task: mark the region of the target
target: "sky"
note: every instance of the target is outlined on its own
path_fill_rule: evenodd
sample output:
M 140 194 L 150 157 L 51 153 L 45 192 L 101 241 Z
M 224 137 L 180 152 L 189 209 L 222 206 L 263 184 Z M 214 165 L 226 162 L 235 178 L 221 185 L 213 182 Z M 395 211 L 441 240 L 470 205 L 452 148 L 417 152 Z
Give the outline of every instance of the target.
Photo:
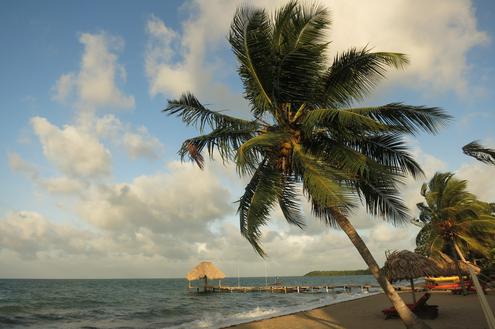
M 312 270 L 364 269 L 366 265 L 343 232 L 325 226 L 311 215 L 308 205 L 304 205 L 307 224 L 304 230 L 286 225 L 279 209 L 274 209 L 271 224 L 264 229 L 263 243 L 268 256 L 265 260 L 256 255 L 247 241 L 240 236 L 235 202 L 242 194 L 246 179 L 237 177 L 234 166 L 209 160 L 204 171 L 178 160 L 177 151 L 182 141 L 198 133 L 192 128 L 187 128 L 177 119 L 160 113 L 168 101 L 189 90 L 212 109 L 249 118 L 248 106 L 242 96 L 242 85 L 236 73 L 237 64 L 226 38 L 231 18 L 240 1 L 214 0 L 162 1 L 0 1 L 0 181 L 0 278 L 116 278 L 183 277 L 198 261 L 211 260 L 230 276 L 264 276 L 300 275 Z M 412 217 L 416 214 L 415 204 L 421 201 L 418 188 L 436 172 L 449 170 L 468 182 L 469 189 L 483 200 L 495 201 L 494 168 L 462 155 L 461 147 L 474 139 L 494 148 L 495 86 L 495 3 L 489 0 L 417 0 L 338 1 L 322 0 L 332 13 L 332 28 L 328 31 L 329 58 L 351 47 L 407 53 L 411 63 L 404 71 L 393 71 L 361 105 L 376 105 L 394 102 L 441 107 L 456 118 L 436 136 L 420 135 L 408 140 L 412 152 L 427 175 L 417 180 L 409 179 L 401 190 Z M 385 260 L 385 250 L 412 249 L 418 228 L 412 225 L 393 226 L 359 208 L 351 216 L 352 221 L 380 264 Z M 273 10 L 285 1 L 253 0 L 246 3 Z

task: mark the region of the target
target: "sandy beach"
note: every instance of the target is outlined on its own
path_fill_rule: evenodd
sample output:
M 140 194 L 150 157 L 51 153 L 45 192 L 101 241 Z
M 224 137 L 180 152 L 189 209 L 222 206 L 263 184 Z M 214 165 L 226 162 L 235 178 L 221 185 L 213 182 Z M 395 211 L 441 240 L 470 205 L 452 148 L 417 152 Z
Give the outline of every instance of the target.
M 384 294 L 380 294 L 356 300 L 344 302 L 298 313 L 233 326 L 228 328 L 245 329 L 322 329 L 362 329 L 366 328 L 375 329 L 397 329 L 404 328 L 400 319 L 393 319 L 385 320 L 381 310 L 389 306 L 390 304 Z M 483 329 L 488 328 L 477 296 L 473 294 L 466 296 L 453 295 L 448 293 L 433 293 L 427 304 L 439 305 L 439 315 L 437 319 L 431 320 L 424 320 L 434 329 Z M 495 294 L 486 295 L 493 310 L 495 307 Z M 410 302 L 410 293 L 403 293 L 406 302 Z

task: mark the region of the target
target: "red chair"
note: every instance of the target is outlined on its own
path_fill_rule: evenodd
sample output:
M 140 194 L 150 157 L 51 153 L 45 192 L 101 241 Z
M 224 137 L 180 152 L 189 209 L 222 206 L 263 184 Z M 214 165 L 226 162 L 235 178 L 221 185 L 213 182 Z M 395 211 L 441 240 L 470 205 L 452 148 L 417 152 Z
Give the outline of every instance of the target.
M 416 303 L 412 304 L 406 304 L 412 312 L 421 318 L 425 318 L 434 319 L 438 316 L 438 305 L 427 305 L 426 302 L 430 298 L 431 294 L 426 292 L 420 299 L 418 299 Z M 397 317 L 399 316 L 398 313 L 394 307 L 391 307 L 386 309 L 382 310 L 387 319 Z
M 476 293 L 477 292 L 475 287 L 472 281 L 470 280 L 464 280 L 464 285 L 467 292 L 472 292 Z M 461 284 L 459 283 L 456 287 L 451 289 L 452 293 L 453 294 L 457 295 L 462 294 L 463 290 Z M 482 283 L 481 286 L 482 289 L 484 294 L 486 294 L 486 285 Z

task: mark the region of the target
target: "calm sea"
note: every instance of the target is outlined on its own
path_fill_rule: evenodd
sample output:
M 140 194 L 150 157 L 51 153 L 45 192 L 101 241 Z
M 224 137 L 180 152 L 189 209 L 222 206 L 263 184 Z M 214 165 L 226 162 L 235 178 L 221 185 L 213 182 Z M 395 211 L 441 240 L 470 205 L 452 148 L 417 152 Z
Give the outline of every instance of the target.
M 10 279 L 0 281 L 0 328 L 87 328 L 218 328 L 231 325 L 317 307 L 368 295 L 357 288 L 350 293 L 341 291 L 337 293 L 292 293 L 288 294 L 268 293 L 228 293 L 200 294 L 188 292 L 186 279 L 129 279 L 95 280 L 46 280 Z M 346 277 L 280 277 L 280 281 L 287 285 L 327 285 L 348 283 L 363 284 L 376 282 L 371 276 L 348 276 Z M 240 278 L 240 285 L 265 285 L 266 278 Z M 238 285 L 238 278 L 228 278 L 222 281 L 222 285 Z M 269 278 L 268 283 L 274 282 Z

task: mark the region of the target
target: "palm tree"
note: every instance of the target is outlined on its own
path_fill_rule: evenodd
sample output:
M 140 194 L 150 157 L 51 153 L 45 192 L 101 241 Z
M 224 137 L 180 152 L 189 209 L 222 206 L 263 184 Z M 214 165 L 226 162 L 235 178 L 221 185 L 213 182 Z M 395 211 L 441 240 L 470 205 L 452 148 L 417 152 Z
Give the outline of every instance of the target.
M 196 125 L 203 135 L 186 140 L 178 151 L 182 159 L 189 158 L 203 168 L 203 150 L 211 157 L 216 153 L 224 161 L 234 161 L 240 175 L 252 177 L 239 201 L 240 232 L 261 256 L 266 255 L 261 245 L 262 227 L 269 222 L 271 211 L 278 203 L 288 223 L 302 227 L 304 223 L 298 191 L 300 186 L 311 205 L 313 213 L 331 226 L 340 227 L 348 236 L 399 313 L 407 328 L 429 328 L 415 317 L 380 271 L 378 265 L 369 250 L 348 219 L 352 209 L 361 201 L 370 213 L 380 215 L 394 223 L 402 222 L 408 218 L 407 209 L 399 195 L 398 188 L 406 175 L 419 176 L 423 171 L 408 151 L 403 136 L 423 131 L 434 133 L 451 118 L 442 109 L 393 103 L 374 107 L 350 108 L 352 104 L 363 99 L 384 75 L 388 67 L 401 68 L 408 62 L 404 54 L 389 52 L 371 52 L 368 48 L 348 50 L 337 55 L 329 67 L 327 63 L 326 51 L 329 44 L 325 39 L 330 23 L 328 11 L 320 6 L 302 6 L 293 0 L 270 16 L 262 9 L 241 6 L 236 12 L 230 28 L 229 41 L 239 62 L 238 72 L 244 85 L 244 95 L 249 103 L 253 118 L 249 120 L 235 118 L 203 106 L 193 94 L 185 93 L 177 100 L 169 100 L 165 113 L 179 116 L 186 125 Z
M 495 149 L 492 149 L 485 147 L 478 142 L 480 141 L 474 141 L 465 145 L 462 149 L 464 153 L 465 154 L 474 158 L 482 162 L 487 164 L 491 164 L 495 165 Z
M 476 196 L 466 190 L 467 181 L 454 178 L 452 173 L 436 173 L 429 183 L 422 186 L 421 195 L 425 198 L 425 202 L 418 203 L 420 214 L 418 220 L 423 226 L 417 236 L 416 242 L 418 247 L 417 251 L 427 256 L 438 257 L 444 252 L 450 253 L 455 259 L 460 258 L 464 261 L 474 252 L 488 257 L 493 244 L 492 239 L 495 232 L 495 218 L 492 211 L 492 205 L 478 200 Z

